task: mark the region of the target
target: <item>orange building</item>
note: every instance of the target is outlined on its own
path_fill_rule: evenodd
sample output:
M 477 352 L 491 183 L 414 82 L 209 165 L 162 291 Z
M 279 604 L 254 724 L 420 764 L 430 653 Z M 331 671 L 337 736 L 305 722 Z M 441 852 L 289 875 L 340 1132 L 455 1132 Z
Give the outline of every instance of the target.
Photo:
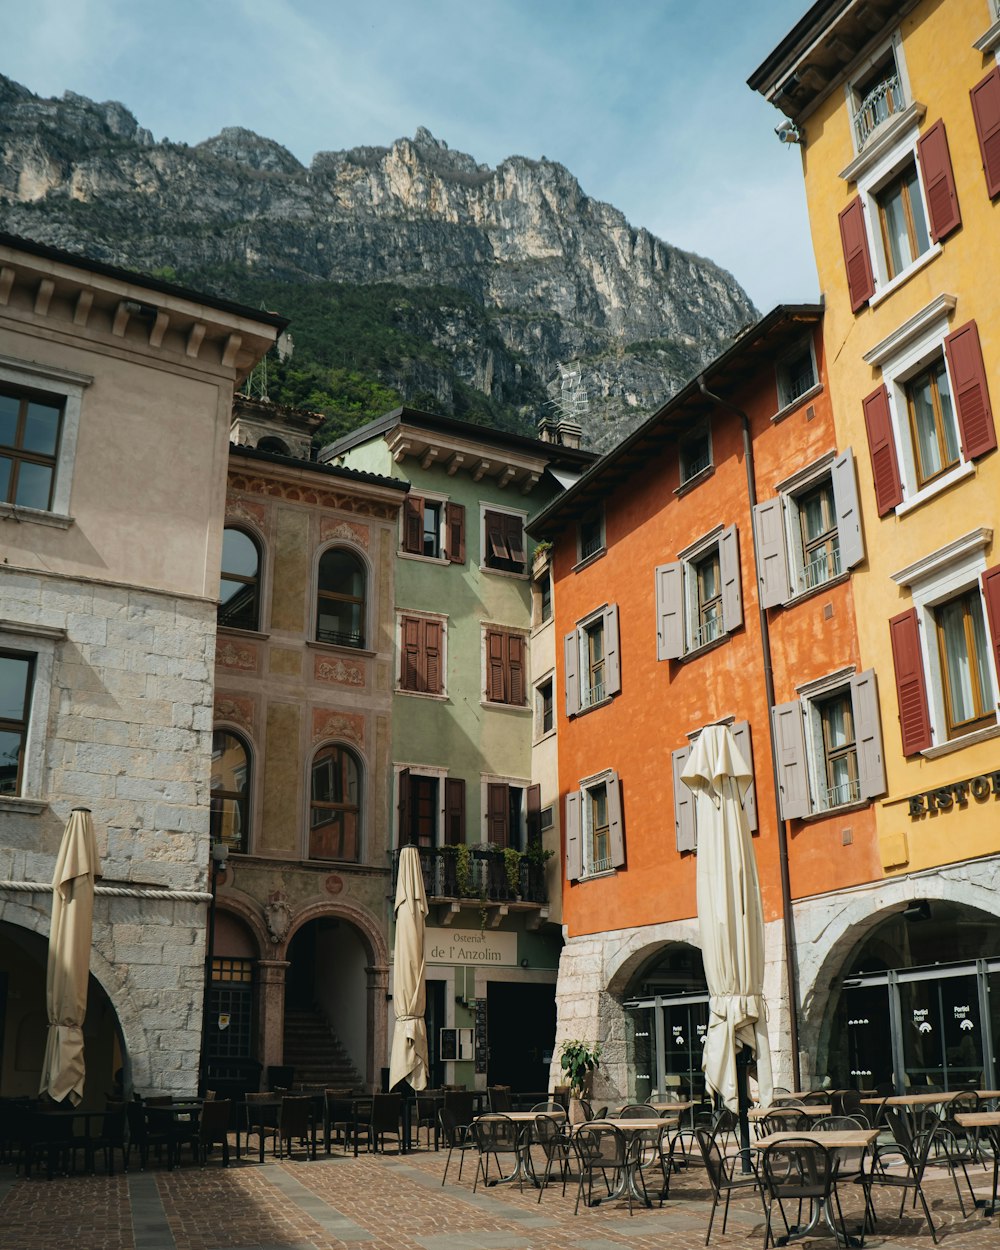
M 559 665 L 559 786 L 564 805 L 564 947 L 559 974 L 557 1039 L 579 1036 L 604 1043 L 600 1076 L 610 1094 L 639 1099 L 669 1086 L 702 1088 L 699 1038 L 707 1023 L 707 996 L 700 958 L 695 897 L 696 827 L 691 794 L 678 779 L 693 741 L 707 723 L 730 722 L 756 778 L 747 801 L 764 894 L 770 1027 L 779 1083 L 803 1079 L 792 1056 L 803 1045 L 788 1006 L 796 964 L 789 902 L 870 880 L 878 866 L 872 799 L 885 790 L 876 683 L 858 662 L 851 570 L 865 560 L 854 449 L 837 445 L 826 378 L 820 307 L 777 307 L 532 523 L 532 534 L 551 539 L 556 631 L 564 639 Z M 823 1055 L 824 1069 L 842 1057 Z

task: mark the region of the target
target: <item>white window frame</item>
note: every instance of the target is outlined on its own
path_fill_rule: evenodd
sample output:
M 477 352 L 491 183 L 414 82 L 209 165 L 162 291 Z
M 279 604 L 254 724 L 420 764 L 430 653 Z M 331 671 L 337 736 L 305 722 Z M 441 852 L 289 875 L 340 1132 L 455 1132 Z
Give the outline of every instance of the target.
M 440 849 L 444 844 L 442 840 L 445 826 L 445 781 L 450 776 L 449 769 L 430 765 L 395 762 L 393 766 L 393 799 L 392 842 L 394 850 L 400 848 L 399 829 L 400 774 L 405 770 L 412 776 L 421 776 L 435 778 L 438 782 L 438 790 L 433 849 Z
M 575 567 L 580 568 L 606 553 L 606 543 L 605 512 L 602 504 L 587 512 L 586 516 L 576 525 L 576 552 L 577 558 Z M 588 554 L 584 554 L 582 544 L 582 525 L 584 520 L 593 520 L 597 523 L 600 534 L 599 545 Z
M 443 701 L 449 698 L 448 685 L 448 615 L 413 609 L 397 609 L 395 628 L 395 640 L 396 656 L 394 692 L 398 694 L 410 697 Z M 428 692 L 411 690 L 402 686 L 403 646 L 402 632 L 404 618 L 414 618 L 439 622 L 442 627 L 441 660 L 442 683 L 440 692 Z
M 678 491 L 683 493 L 709 475 L 714 471 L 714 450 L 712 437 L 711 422 L 707 420 L 678 441 Z M 685 453 L 696 443 L 700 443 L 703 438 L 707 445 L 708 455 L 708 462 L 692 469 Z
M 0 381 L 13 386 L 47 392 L 61 401 L 63 409 L 50 510 L 41 510 L 0 502 L 0 517 L 15 517 L 20 521 L 35 522 L 66 529 L 74 522 L 69 510 L 84 390 L 94 382 L 92 376 L 37 363 L 27 362 L 0 355 Z
M 619 779 L 613 769 L 606 769 L 602 772 L 581 780 L 579 787 L 581 807 L 581 818 L 582 858 L 583 872 L 580 881 L 613 874 L 618 870 L 611 862 L 610 854 L 607 866 L 595 867 L 592 851 L 592 837 L 593 829 L 591 815 L 590 792 L 601 786 L 605 787 L 605 800 L 610 814 L 610 797 L 607 788 Z M 609 853 L 611 848 L 609 832 Z
M 878 145 L 880 137 L 892 134 L 906 115 L 913 102 L 901 32 L 897 30 L 860 58 L 850 67 L 849 74 L 844 86 L 850 129 L 852 149 L 856 157 L 868 153 L 869 149 Z M 855 119 L 863 98 L 857 84 L 868 77 L 873 69 L 891 51 L 903 98 L 901 111 L 875 128 L 860 151 L 858 146 Z
M 550 668 L 537 679 L 532 685 L 533 733 L 533 744 L 542 741 L 555 735 L 557 726 L 555 707 L 556 677 L 554 668 Z M 552 715 L 552 726 L 548 729 L 543 729 L 542 688 L 548 684 L 550 688 Z
M 40 812 L 47 806 L 45 761 L 51 696 L 54 678 L 57 645 L 68 637 L 65 630 L 26 624 L 0 619 L 0 646 L 4 651 L 22 654 L 35 660 L 28 714 L 28 727 L 25 741 L 20 794 L 16 796 L 0 796 L 0 811 Z
M 833 483 L 833 466 L 838 454 L 833 449 L 801 471 L 778 484 L 776 493 L 781 497 L 791 593 L 790 602 L 809 596 L 837 581 L 849 571 L 843 568 L 840 557 L 840 533 L 838 524 L 837 571 L 823 580 L 807 586 L 805 580 L 805 562 L 801 531 L 801 514 L 799 501 L 825 480 L 829 481 L 836 513 L 836 500 Z
M 524 711 L 528 706 L 528 699 L 530 663 L 529 653 L 530 633 L 522 628 L 490 621 L 480 621 L 480 654 L 481 658 L 480 703 L 483 707 Z M 493 700 L 488 698 L 489 661 L 487 641 L 489 633 L 499 633 L 506 636 L 515 636 L 521 639 L 523 647 L 522 682 L 524 694 L 524 701 L 520 703 L 504 700 Z M 406 613 L 411 616 L 416 614 Z
M 778 359 L 775 366 L 776 388 L 778 410 L 773 419 L 777 419 L 796 408 L 818 393 L 822 388 L 820 381 L 816 357 L 814 336 L 809 334 L 796 342 L 792 348 Z M 788 373 L 790 362 L 799 358 L 807 352 L 811 360 L 813 381 L 802 392 L 794 396 L 788 394 Z
M 720 524 L 707 535 L 679 553 L 678 558 L 683 566 L 684 596 L 684 623 L 685 655 L 692 655 L 722 642 L 729 636 L 725 626 L 725 614 L 718 618 L 721 622 L 719 633 L 714 637 L 705 641 L 697 641 L 699 608 L 697 571 L 699 564 L 715 552 L 719 562 L 720 596 L 723 570 L 722 566 L 721 539 L 726 527 Z
M 526 580 L 530 577 L 530 563 L 526 528 L 529 515 L 527 511 L 480 501 L 479 512 L 480 552 L 480 571 L 485 574 Z M 521 518 L 522 543 L 524 547 L 524 565 L 520 571 L 501 569 L 490 566 L 487 562 L 488 534 L 485 517 L 488 512 Z
M 420 552 L 409 552 L 404 549 L 406 534 L 406 525 L 405 508 L 401 508 L 399 512 L 397 554 L 400 559 L 419 561 L 426 564 L 447 565 L 451 562 L 446 553 L 447 530 L 446 525 L 447 504 L 451 501 L 449 496 L 433 491 L 414 489 L 413 493 L 425 503 L 437 504 L 440 510 L 438 521 L 438 543 L 439 555 L 430 557 Z

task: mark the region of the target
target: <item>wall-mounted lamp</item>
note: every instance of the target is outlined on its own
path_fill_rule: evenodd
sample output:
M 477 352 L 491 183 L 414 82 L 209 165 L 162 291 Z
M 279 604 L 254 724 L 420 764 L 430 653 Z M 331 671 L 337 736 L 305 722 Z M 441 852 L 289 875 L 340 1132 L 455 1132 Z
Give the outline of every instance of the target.
M 229 854 L 229 848 L 227 844 L 221 841 L 214 841 L 211 846 L 211 856 L 215 870 L 220 870 L 225 867 Z
M 800 128 L 793 120 L 786 119 L 775 129 L 775 133 L 781 142 L 785 144 L 805 144 L 805 134 L 804 129 Z

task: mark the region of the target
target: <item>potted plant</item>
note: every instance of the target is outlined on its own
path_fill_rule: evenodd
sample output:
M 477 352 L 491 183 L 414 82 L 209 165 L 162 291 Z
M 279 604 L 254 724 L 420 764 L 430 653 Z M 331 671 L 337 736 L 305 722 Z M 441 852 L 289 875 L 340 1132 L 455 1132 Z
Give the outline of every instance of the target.
M 582 1121 L 585 1117 L 579 1103 L 585 1091 L 589 1091 L 593 1071 L 598 1068 L 602 1047 L 598 1044 L 591 1048 L 588 1043 L 577 1039 L 572 1039 L 562 1042 L 560 1057 L 561 1068 L 566 1075 L 570 1086 L 570 1097 L 569 1118 L 571 1123 Z

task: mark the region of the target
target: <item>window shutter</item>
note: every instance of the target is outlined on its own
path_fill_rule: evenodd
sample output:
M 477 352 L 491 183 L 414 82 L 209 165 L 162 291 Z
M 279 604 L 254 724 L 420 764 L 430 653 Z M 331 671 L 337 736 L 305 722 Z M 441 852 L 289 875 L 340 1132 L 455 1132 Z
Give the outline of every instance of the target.
M 422 682 L 425 676 L 421 643 L 421 621 L 414 618 L 403 618 L 401 629 L 402 636 L 400 685 L 402 689 L 414 691 L 423 690 Z
M 465 506 L 456 503 L 448 502 L 445 508 L 447 543 L 447 556 L 449 561 L 453 563 L 464 564 L 466 558 L 465 535 Z
M 541 788 L 539 784 L 533 784 L 527 787 L 526 798 L 526 825 L 528 845 L 541 842 Z
M 837 523 L 841 570 L 852 569 L 864 559 L 864 546 L 861 528 L 861 516 L 858 496 L 855 461 L 852 449 L 849 447 L 835 460 L 831 468 L 831 477 Z
M 894 664 L 903 754 L 909 756 L 931 746 L 932 736 L 917 613 L 916 609 L 911 609 L 889 620 L 890 635 Z
M 505 635 L 499 631 L 487 629 L 485 638 L 486 654 L 486 697 L 487 701 L 502 702 L 506 701 L 507 691 L 505 657 Z
M 466 784 L 464 779 L 447 777 L 445 781 L 445 845 L 464 845 L 466 832 L 465 807 Z
M 621 689 L 620 644 L 619 631 L 619 609 L 615 603 L 605 608 L 603 625 L 604 631 L 605 665 L 605 694 L 609 696 L 619 693 Z
M 582 812 L 581 795 L 579 791 L 574 791 L 567 794 L 565 815 L 566 859 L 566 878 L 570 881 L 579 880 L 583 874 L 582 837 Z
M 523 523 L 521 517 L 508 515 L 504 517 L 505 539 L 509 557 L 512 561 L 523 565 L 525 561 L 525 551 L 523 535 Z
M 926 130 L 917 143 L 917 152 L 921 166 L 928 204 L 931 241 L 940 242 L 961 225 L 961 217 L 946 131 L 943 120 L 939 120 Z
M 839 222 L 852 311 L 857 312 L 869 301 L 875 290 L 861 198 L 857 196 L 839 215 Z
M 658 566 L 655 570 L 655 590 L 657 621 L 657 660 L 665 660 L 680 658 L 684 652 L 683 573 L 681 562 L 674 562 Z
M 611 864 L 615 869 L 625 865 L 625 850 L 620 779 L 615 771 L 609 774 L 606 786 L 609 826 L 609 847 Z
M 976 322 L 970 321 L 947 336 L 944 341 L 963 453 L 968 460 L 975 459 L 996 448 L 997 442 L 990 402 L 985 369 Z
M 506 638 L 508 652 L 507 687 L 507 700 L 510 705 L 523 706 L 525 702 L 525 658 L 524 654 L 525 648 L 524 640 L 519 634 L 509 634 Z
M 566 716 L 571 717 L 579 713 L 581 708 L 579 660 L 579 631 L 575 630 L 564 637 Z
M 782 819 L 787 820 L 807 816 L 810 812 L 806 744 L 802 703 L 797 700 L 788 703 L 775 705 L 771 710 L 776 755 L 778 764 L 779 808 Z
M 758 817 L 756 799 L 753 756 L 750 725 L 748 721 L 733 723 L 732 730 L 736 745 L 751 771 L 752 779 L 743 801 L 743 805 L 750 832 L 754 833 L 758 831 Z
M 993 199 L 1000 191 L 1000 66 L 997 66 L 978 84 L 970 92 L 974 120 L 981 151 L 983 167 L 989 196 Z
M 886 792 L 885 768 L 880 723 L 876 673 L 873 668 L 852 676 L 850 682 L 855 731 L 860 798 L 873 798 Z
M 768 608 L 781 605 L 791 597 L 787 550 L 781 497 L 777 497 L 753 506 L 753 516 L 759 565 L 757 573 L 761 607 Z
M 428 693 L 441 693 L 443 688 L 442 657 L 442 643 L 443 631 L 441 623 L 437 621 L 425 620 L 421 622 L 424 628 L 424 661 L 425 683 L 422 689 Z
M 693 748 L 689 744 L 672 752 L 671 756 L 674 800 L 675 838 L 678 852 L 695 851 L 697 844 L 694 794 L 682 780 L 681 775 Z
M 490 845 L 505 847 L 508 845 L 509 817 L 509 794 L 507 784 L 489 783 L 487 789 L 487 840 Z
M 994 671 L 1000 678 L 1000 566 L 995 566 L 982 574 L 982 584 L 986 607 L 987 619 L 994 659 Z
M 723 628 L 726 633 L 731 633 L 743 623 L 741 578 L 737 527 L 735 525 L 726 529 L 720 537 L 719 548 L 721 586 L 722 590 Z
M 507 559 L 507 550 L 504 535 L 503 517 L 498 513 L 487 511 L 484 515 L 484 522 L 487 532 L 488 555 L 496 559 Z
M 421 554 L 423 550 L 423 518 L 424 500 L 420 497 L 409 495 L 405 498 L 404 507 L 403 534 L 403 550 L 409 553 Z
M 397 833 L 397 842 L 400 847 L 412 843 L 410 773 L 408 769 L 401 769 L 397 777 L 397 812 L 398 816 Z
M 883 516 L 892 511 L 903 499 L 903 490 L 899 471 L 887 388 L 884 384 L 863 400 L 863 406 L 873 472 L 878 515 Z

